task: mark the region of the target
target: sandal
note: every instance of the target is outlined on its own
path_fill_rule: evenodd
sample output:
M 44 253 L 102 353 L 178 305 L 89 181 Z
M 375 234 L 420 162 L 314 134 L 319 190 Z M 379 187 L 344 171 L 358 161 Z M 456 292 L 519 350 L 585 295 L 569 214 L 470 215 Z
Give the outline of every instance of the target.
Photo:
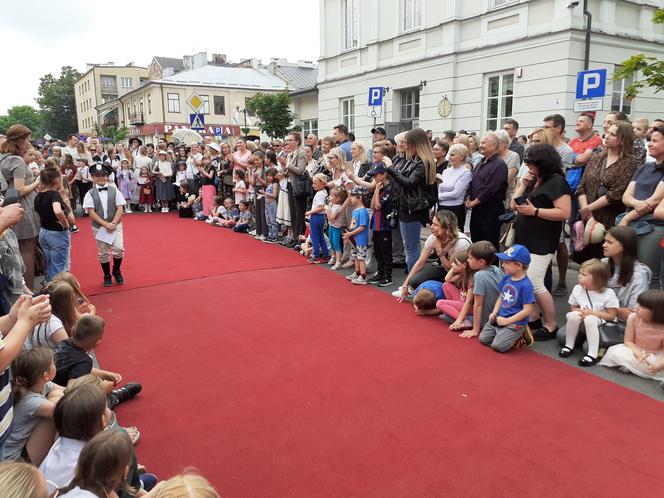
M 559 328 L 560 327 L 556 327 L 553 331 L 549 331 L 546 327 L 542 327 L 532 332 L 535 341 L 546 341 L 556 339 Z
M 138 442 L 140 438 L 140 431 L 134 426 L 130 427 L 126 427 L 124 428 L 132 443 L 135 446 Z
M 565 346 L 559 350 L 559 357 L 564 358 L 566 358 L 570 356 L 573 352 L 573 348 L 567 347 L 569 346 Z
M 591 355 L 586 355 L 578 361 L 578 365 L 582 367 L 589 367 L 595 365 L 599 360 L 599 358 L 590 356 Z

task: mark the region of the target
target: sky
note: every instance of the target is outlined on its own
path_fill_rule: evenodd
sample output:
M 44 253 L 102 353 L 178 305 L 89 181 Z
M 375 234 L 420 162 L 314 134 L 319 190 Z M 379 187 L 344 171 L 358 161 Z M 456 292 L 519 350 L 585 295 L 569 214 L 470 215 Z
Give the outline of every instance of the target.
M 317 61 L 319 53 L 319 0 L 255 0 L 246 4 L 228 0 L 185 2 L 142 0 L 118 0 L 111 2 L 92 2 L 88 0 L 22 0 L 4 5 L 0 17 L 0 45 L 3 49 L 5 62 L 0 79 L 0 115 L 6 114 L 8 108 L 17 105 L 31 105 L 35 107 L 40 77 L 48 73 L 58 76 L 61 66 L 71 66 L 83 73 L 87 63 L 105 63 L 111 61 L 120 66 L 132 62 L 138 66 L 148 67 L 153 56 L 180 57 L 201 51 L 224 54 L 233 62 L 254 57 L 268 63 L 271 57 L 286 58 L 292 62 L 299 60 Z

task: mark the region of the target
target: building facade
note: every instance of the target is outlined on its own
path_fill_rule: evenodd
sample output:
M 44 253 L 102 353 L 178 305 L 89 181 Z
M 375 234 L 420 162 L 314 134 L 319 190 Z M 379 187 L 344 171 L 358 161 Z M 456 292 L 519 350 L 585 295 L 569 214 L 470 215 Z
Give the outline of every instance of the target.
M 346 123 L 359 139 L 370 140 L 370 130 L 375 123 L 385 125 L 389 135 L 417 126 L 432 130 L 436 136 L 449 129 L 482 132 L 501 127 L 506 118 L 512 117 L 520 123 L 522 133 L 541 125 L 543 116 L 553 113 L 563 114 L 570 124 L 575 120 L 574 106 L 577 72 L 584 70 L 585 22 L 580 2 L 564 0 L 320 0 L 321 45 L 318 92 L 319 128 L 327 133 L 339 122 Z M 664 59 L 664 26 L 651 24 L 653 13 L 662 3 L 656 0 L 589 0 L 589 9 L 593 16 L 589 68 L 607 68 L 609 77 L 621 62 L 638 52 Z M 624 86 L 629 82 L 608 80 L 602 111 L 596 113 L 599 124 L 608 110 L 621 110 L 633 117 L 654 118 L 664 116 L 664 99 L 648 89 L 631 102 L 624 98 Z M 368 89 L 376 86 L 386 87 L 380 118 L 369 116 Z
M 115 99 L 137 88 L 147 79 L 149 69 L 131 64 L 124 66 L 117 66 L 110 64 L 95 64 L 88 66 L 87 70 L 75 84 L 75 93 L 78 127 L 79 133 L 88 134 L 94 130 L 95 126 L 99 125 L 98 119 L 97 106 Z

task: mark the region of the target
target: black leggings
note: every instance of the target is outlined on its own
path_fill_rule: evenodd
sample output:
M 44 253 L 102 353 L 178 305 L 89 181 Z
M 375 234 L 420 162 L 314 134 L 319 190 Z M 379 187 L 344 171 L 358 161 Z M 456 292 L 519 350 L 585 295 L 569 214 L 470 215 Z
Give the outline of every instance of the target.
M 441 266 L 428 265 L 423 268 L 410 279 L 409 286 L 414 289 L 415 289 L 424 282 L 429 280 L 440 281 L 441 283 L 445 281 L 445 276 L 447 275 L 447 271 Z
M 288 182 L 288 195 L 291 212 L 291 217 L 295 240 L 300 235 L 304 235 L 305 231 L 305 217 L 307 198 L 305 197 L 297 198 L 293 196 L 293 190 L 292 183 Z

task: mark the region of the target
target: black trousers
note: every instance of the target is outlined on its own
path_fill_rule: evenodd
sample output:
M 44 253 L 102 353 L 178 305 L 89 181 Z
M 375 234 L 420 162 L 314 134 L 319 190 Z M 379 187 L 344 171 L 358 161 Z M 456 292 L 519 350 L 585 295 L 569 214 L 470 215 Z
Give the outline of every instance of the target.
M 447 271 L 441 266 L 434 266 L 429 264 L 425 266 L 417 273 L 410 279 L 409 286 L 415 290 L 420 285 L 426 281 L 431 280 L 439 281 L 441 283 L 445 281 L 445 276 L 447 275 Z
M 452 212 L 456 215 L 458 222 L 457 226 L 458 226 L 460 232 L 463 232 L 465 224 L 466 214 L 466 209 L 464 203 L 456 206 L 439 206 L 438 210 L 447 210 Z
M 256 235 L 262 235 L 267 237 L 267 226 L 265 214 L 265 198 L 260 199 L 256 198 L 255 203 L 255 215 L 256 231 Z
M 298 235 L 304 235 L 305 231 L 305 217 L 307 197 L 297 198 L 293 196 L 293 188 L 292 183 L 288 182 L 288 196 L 292 223 L 294 234 L 294 238 L 297 240 Z
M 473 242 L 478 242 L 484 240 L 491 242 L 499 251 L 499 244 L 501 225 L 502 225 L 498 217 L 504 214 L 504 205 L 503 201 L 493 201 L 495 202 L 484 203 L 480 204 L 472 209 L 471 219 L 470 224 L 471 238 Z
M 393 262 L 392 257 L 392 232 L 390 228 L 386 231 L 373 231 L 373 250 L 377 265 L 377 271 L 379 275 L 391 279 Z

